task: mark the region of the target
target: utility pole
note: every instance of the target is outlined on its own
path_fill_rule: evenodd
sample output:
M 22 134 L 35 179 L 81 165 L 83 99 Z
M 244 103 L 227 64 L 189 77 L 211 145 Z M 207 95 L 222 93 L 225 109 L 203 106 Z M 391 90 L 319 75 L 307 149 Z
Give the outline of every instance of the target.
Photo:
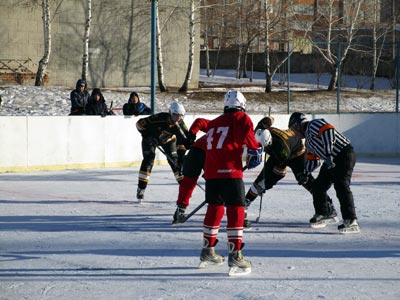
M 156 113 L 155 112 L 155 88 L 156 84 L 155 80 L 156 64 L 156 39 L 157 41 L 156 32 L 156 1 L 158 0 L 151 0 L 151 73 L 150 77 L 151 81 L 151 106 L 152 114 Z

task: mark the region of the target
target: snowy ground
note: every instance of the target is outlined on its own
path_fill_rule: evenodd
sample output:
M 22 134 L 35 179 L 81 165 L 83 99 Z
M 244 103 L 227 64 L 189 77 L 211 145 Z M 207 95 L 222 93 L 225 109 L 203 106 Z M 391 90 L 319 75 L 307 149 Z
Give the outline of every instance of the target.
M 202 89 L 189 91 L 186 95 L 175 92 L 165 93 L 157 93 L 155 102 L 156 112 L 167 111 L 171 102 L 177 98 L 183 103 L 188 113 L 214 113 L 223 111 L 222 103 L 223 95 L 229 88 L 238 88 L 247 96 L 247 112 L 252 113 L 266 113 L 271 106 L 273 113 L 287 113 L 288 106 L 286 93 L 275 93 L 279 91 L 286 90 L 286 86 L 279 86 L 279 77 L 274 78 L 273 94 L 264 94 L 265 85 L 264 73 L 254 72 L 254 80 L 250 83 L 248 78 L 236 80 L 234 70 L 217 70 L 214 77 L 206 77 L 205 70 L 201 70 L 200 77 Z M 75 87 L 60 87 L 48 86 L 42 87 L 10 85 L 0 87 L 0 96 L 2 100 L 0 104 L 0 116 L 13 116 L 38 115 L 43 116 L 68 115 L 70 111 L 70 92 Z M 396 112 L 395 90 L 390 89 L 389 80 L 382 78 L 377 78 L 377 91 L 360 90 L 360 88 L 368 88 L 368 80 L 364 77 L 348 77 L 343 79 L 343 88 L 340 105 L 341 112 Z M 319 78 L 314 74 L 291 74 L 292 92 L 298 91 L 308 92 L 318 90 L 320 92 L 292 95 L 291 103 L 291 111 L 301 110 L 308 113 L 315 112 L 335 113 L 337 109 L 336 92 L 326 93 L 324 89 L 329 80 L 329 76 L 323 76 Z M 123 104 L 127 102 L 130 93 L 134 90 L 138 92 L 143 102 L 150 106 L 150 91 L 148 87 L 138 87 L 134 88 L 124 88 L 102 89 L 107 104 L 113 103 L 113 108 L 122 108 Z M 122 114 L 121 110 L 116 110 L 115 114 Z
M 133 200 L 136 184 L 138 168 L 127 168 L 0 174 L 0 300 L 39 299 L 69 300 L 74 299 L 118 300 L 133 299 L 191 299 L 247 300 L 308 299 L 398 300 L 400 296 L 400 158 L 360 158 L 355 170 L 352 186 L 362 233 L 358 235 L 346 236 L 339 235 L 335 224 L 320 230 L 310 229 L 307 222 L 313 213 L 311 196 L 296 183 L 291 173 L 264 196 L 261 222 L 245 233 L 244 239 L 246 246 L 243 253 L 253 262 L 253 273 L 246 277 L 232 278 L 227 276 L 227 266 L 204 270 L 197 269 L 201 245 L 204 208 L 182 226 L 171 226 L 177 192 L 177 186 L 169 169 L 165 166 L 155 166 L 146 195 L 146 203 L 139 205 Z M 226 231 L 221 229 L 217 250 L 226 255 Z M 204 192 L 196 188 L 189 210 L 203 201 Z M 260 169 L 245 172 L 245 183 L 248 188 Z M 259 200 L 249 208 L 250 219 L 254 220 L 258 215 Z

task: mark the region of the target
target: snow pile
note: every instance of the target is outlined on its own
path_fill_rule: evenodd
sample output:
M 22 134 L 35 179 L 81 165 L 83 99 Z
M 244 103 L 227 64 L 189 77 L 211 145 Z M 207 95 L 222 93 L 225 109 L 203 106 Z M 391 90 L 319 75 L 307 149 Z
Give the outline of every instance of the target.
M 283 92 L 286 88 L 278 85 L 279 79 L 275 82 L 272 95 L 264 93 L 264 73 L 255 72 L 252 83 L 247 79 L 235 79 L 233 70 L 217 70 L 215 76 L 211 77 L 204 76 L 206 70 L 201 70 L 200 80 L 202 88 L 194 91 L 190 91 L 186 94 L 180 94 L 176 92 L 164 93 L 156 93 L 155 107 L 157 112 L 168 110 L 170 103 L 175 99 L 179 99 L 185 106 L 187 113 L 218 113 L 222 111 L 222 95 L 230 88 L 237 88 L 246 94 L 248 101 L 246 110 L 250 113 L 266 113 L 271 105 L 273 113 L 287 113 L 288 107 L 287 102 L 288 98 L 287 93 Z M 2 102 L 0 109 L 0 116 L 14 116 L 39 115 L 43 116 L 68 115 L 70 111 L 70 93 L 73 87 L 38 87 L 14 85 L 10 86 L 0 86 L 0 95 Z M 335 92 L 328 93 L 322 90 L 315 92 L 315 90 L 320 89 L 327 79 L 323 77 L 319 78 L 319 85 L 315 84 L 318 79 L 310 74 L 300 76 L 293 73 L 291 91 L 297 95 L 292 95 L 290 106 L 291 111 L 300 110 L 307 112 L 336 112 L 337 106 Z M 395 112 L 395 90 L 386 89 L 389 85 L 386 79 L 377 79 L 377 92 L 362 91 L 348 88 L 341 94 L 340 112 Z M 102 89 L 107 104 L 110 105 L 113 101 L 113 108 L 122 108 L 123 104 L 127 102 L 130 92 L 137 91 L 141 97 L 141 101 L 150 106 L 150 89 L 146 87 L 132 88 Z M 357 78 L 350 78 L 345 81 L 349 87 L 356 87 L 358 82 Z M 116 114 L 122 114 L 121 110 L 115 110 Z M 208 93 L 208 97 L 203 96 Z

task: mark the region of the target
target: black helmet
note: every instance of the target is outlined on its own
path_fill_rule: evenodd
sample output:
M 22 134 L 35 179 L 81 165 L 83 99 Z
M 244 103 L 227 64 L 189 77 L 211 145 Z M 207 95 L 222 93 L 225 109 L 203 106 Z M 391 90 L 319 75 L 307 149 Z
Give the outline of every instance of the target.
M 298 125 L 302 124 L 302 123 L 307 121 L 307 119 L 304 113 L 298 112 L 293 112 L 290 117 L 289 121 L 288 126 L 290 129 L 293 125 L 297 124 Z

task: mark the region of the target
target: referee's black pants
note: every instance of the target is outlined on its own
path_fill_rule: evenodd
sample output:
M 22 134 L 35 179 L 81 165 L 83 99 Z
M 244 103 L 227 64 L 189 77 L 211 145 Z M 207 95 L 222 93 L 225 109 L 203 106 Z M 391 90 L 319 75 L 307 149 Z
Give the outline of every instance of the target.
M 328 215 L 329 213 L 328 197 L 327 192 L 333 183 L 336 195 L 340 203 L 341 214 L 343 219 L 357 219 L 352 192 L 350 188 L 351 179 L 354 167 L 356 162 L 356 158 L 353 147 L 351 145 L 347 145 L 333 160 L 335 167 L 329 171 L 325 163 L 322 165 L 318 176 L 315 180 L 312 187 L 313 195 L 313 201 L 316 214 L 324 215 Z

